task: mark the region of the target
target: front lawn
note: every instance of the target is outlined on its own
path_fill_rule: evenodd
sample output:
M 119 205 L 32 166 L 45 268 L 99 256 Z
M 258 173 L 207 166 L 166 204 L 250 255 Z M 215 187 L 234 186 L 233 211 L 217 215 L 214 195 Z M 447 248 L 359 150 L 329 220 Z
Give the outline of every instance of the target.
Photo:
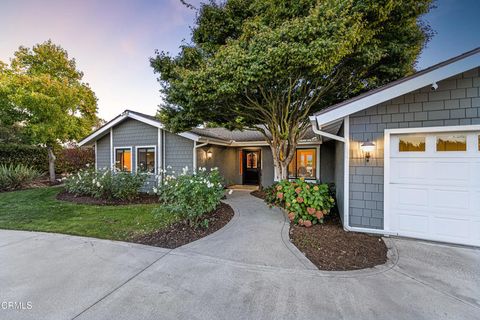
M 56 200 L 56 195 L 63 189 L 60 187 L 46 187 L 19 191 L 0 193 L 0 228 L 33 231 L 55 232 L 76 235 L 116 240 L 128 240 L 166 227 L 178 219 L 174 215 L 155 215 L 151 212 L 159 204 L 146 204 L 115 206 L 103 206 L 79 204 Z

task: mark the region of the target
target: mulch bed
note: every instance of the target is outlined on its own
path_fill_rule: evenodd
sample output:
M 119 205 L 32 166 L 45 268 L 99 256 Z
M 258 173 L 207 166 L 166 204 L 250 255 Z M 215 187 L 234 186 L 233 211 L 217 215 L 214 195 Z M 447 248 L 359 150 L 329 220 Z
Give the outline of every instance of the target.
M 265 192 L 262 190 L 255 190 L 250 193 L 250 194 L 255 197 L 262 199 L 262 200 L 265 199 Z
M 214 211 L 204 215 L 201 220 L 207 219 L 210 221 L 207 229 L 200 226 L 196 228 L 190 227 L 187 221 L 182 221 L 175 223 L 164 229 L 158 230 L 152 233 L 138 237 L 132 239 L 132 242 L 154 246 L 173 249 L 204 237 L 215 232 L 223 227 L 231 220 L 234 215 L 233 209 L 228 205 L 222 202 Z
M 87 196 L 77 196 L 64 190 L 56 195 L 56 200 L 67 201 L 72 202 L 80 204 L 101 205 L 120 205 L 143 204 L 151 204 L 159 202 L 159 197 L 155 195 L 144 194 L 140 194 L 138 198 L 131 201 L 112 199 L 99 199 Z
M 290 239 L 295 246 L 306 255 L 309 260 L 317 266 L 320 270 L 339 271 L 355 270 L 369 268 L 386 263 L 388 250 L 383 240 L 378 236 L 372 236 L 364 233 L 350 232 L 345 231 L 342 226 L 338 217 L 336 217 L 324 223 L 315 225 L 309 228 L 298 226 L 291 224 L 290 229 Z
M 321 270 L 338 271 L 356 270 L 361 269 L 370 268 L 387 262 L 387 248 L 381 237 L 355 232 L 348 232 L 343 229 L 337 210 L 332 210 L 330 217 L 327 217 L 324 224 L 318 224 L 308 228 L 290 224 L 290 239 L 295 246 L 306 255 L 309 260 Z M 253 196 L 261 199 L 265 199 L 265 192 L 260 190 L 256 190 L 249 193 Z

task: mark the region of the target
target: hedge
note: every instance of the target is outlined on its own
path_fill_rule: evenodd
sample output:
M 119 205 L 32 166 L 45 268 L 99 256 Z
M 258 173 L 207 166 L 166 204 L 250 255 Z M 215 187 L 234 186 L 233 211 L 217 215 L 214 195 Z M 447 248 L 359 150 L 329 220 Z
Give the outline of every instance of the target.
M 46 148 L 41 147 L 37 146 L 14 144 L 0 144 L 0 164 L 7 165 L 13 165 L 22 164 L 26 166 L 31 167 L 41 172 L 48 172 L 48 154 Z
M 42 172 L 47 173 L 48 171 L 48 153 L 46 148 L 37 146 L 14 144 L 0 144 L 0 164 L 7 165 L 14 164 L 12 165 L 22 164 Z M 82 148 L 75 147 L 56 150 L 55 154 L 57 158 L 56 163 L 56 174 L 69 173 L 74 173 L 88 164 L 94 165 L 95 158 L 93 148 Z

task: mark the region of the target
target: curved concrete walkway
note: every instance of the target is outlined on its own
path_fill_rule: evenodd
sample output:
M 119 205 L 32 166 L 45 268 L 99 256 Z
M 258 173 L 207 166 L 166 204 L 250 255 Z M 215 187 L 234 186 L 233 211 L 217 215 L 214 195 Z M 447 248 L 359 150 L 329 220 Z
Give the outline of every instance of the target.
M 250 195 L 250 191 L 242 190 L 235 190 L 226 201 L 235 211 L 235 215 L 229 223 L 224 228 L 209 236 L 177 249 L 176 252 L 183 253 L 195 254 L 243 263 L 247 264 L 304 270 L 309 269 L 318 270 L 295 246 L 290 243 L 288 235 L 289 229 L 289 224 L 283 212 L 277 208 L 268 208 L 262 200 Z
M 314 269 L 285 238 L 286 233 L 284 216 L 278 209 L 269 209 L 259 200 L 237 190 L 227 201 L 236 211 L 236 216 L 225 228 L 210 236 L 175 250 L 170 250 L 128 243 L 53 234 L 0 230 L 0 319 L 251 319 L 477 319 L 480 312 L 480 250 L 471 248 L 458 247 L 401 239 L 388 240 L 398 260 L 389 265 L 358 272 L 323 272 Z M 31 303 L 32 308 L 25 310 L 5 309 L 3 302 Z

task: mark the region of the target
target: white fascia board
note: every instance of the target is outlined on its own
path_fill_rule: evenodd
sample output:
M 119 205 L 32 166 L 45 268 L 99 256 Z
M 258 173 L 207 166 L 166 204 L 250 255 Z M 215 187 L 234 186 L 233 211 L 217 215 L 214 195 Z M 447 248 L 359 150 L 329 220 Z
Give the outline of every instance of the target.
M 94 139 L 99 136 L 103 134 L 111 128 L 122 121 L 128 116 L 126 115 L 122 115 L 117 118 L 113 120 L 109 123 L 100 128 L 82 140 L 78 143 L 80 147 L 89 143 Z
M 164 126 L 160 123 L 151 119 L 146 118 L 136 114 L 128 113 L 128 112 L 123 114 L 116 119 L 112 121 L 93 133 L 88 136 L 79 142 L 79 146 L 83 146 L 93 141 L 92 140 L 106 132 L 108 130 L 124 120 L 128 117 L 129 118 L 148 124 L 152 126 L 160 129 L 164 129 Z M 181 133 L 176 134 L 188 139 L 195 141 L 199 141 L 199 136 L 195 134 L 188 132 Z
M 359 99 L 340 107 L 319 115 L 310 117 L 311 120 L 315 119 L 320 127 L 326 124 L 352 114 L 395 98 L 440 81 L 454 76 L 461 73 L 480 66 L 480 53 L 476 53 L 463 59 L 453 62 L 452 63 L 402 82 L 396 85 Z

